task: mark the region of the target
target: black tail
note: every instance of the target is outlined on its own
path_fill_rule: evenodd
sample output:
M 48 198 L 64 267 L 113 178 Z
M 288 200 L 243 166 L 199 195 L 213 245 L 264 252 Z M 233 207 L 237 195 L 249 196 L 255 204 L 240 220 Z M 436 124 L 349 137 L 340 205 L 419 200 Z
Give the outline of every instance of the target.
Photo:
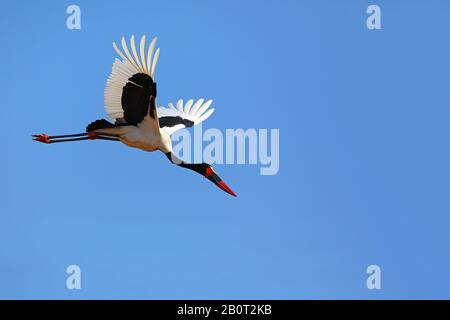
M 115 125 L 104 119 L 100 119 L 102 120 L 97 120 L 91 123 L 86 127 L 86 131 L 89 132 L 94 131 L 99 129 L 114 128 L 115 126 Z

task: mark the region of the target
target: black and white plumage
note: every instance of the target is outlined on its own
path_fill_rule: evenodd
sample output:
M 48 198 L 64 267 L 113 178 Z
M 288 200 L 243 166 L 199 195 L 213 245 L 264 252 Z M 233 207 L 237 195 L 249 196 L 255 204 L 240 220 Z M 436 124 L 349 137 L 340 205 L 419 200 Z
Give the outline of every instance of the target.
M 138 55 L 135 43 L 135 39 L 132 35 L 130 41 L 132 55 L 124 38 L 121 39 L 122 51 L 114 41 L 113 47 L 122 60 L 116 58 L 113 64 L 111 75 L 108 78 L 104 93 L 104 100 L 105 110 L 111 119 L 117 120 L 121 123 L 133 124 L 135 125 L 143 121 L 149 110 L 150 102 L 151 97 L 156 98 L 156 84 L 153 80 L 160 49 L 153 54 L 156 41 L 155 37 L 149 45 L 147 54 L 145 53 L 146 39 L 144 35 L 140 42 L 140 55 Z
M 213 100 L 204 101 L 204 99 L 200 99 L 194 102 L 193 98 L 189 100 L 184 104 L 182 99 L 179 99 L 175 106 L 171 103 L 168 104 L 168 108 L 163 107 L 157 108 L 160 127 L 170 135 L 179 129 L 191 127 L 204 121 L 214 112 L 213 108 L 209 109 L 213 101 Z
M 199 99 L 195 101 L 191 99 L 183 103 L 183 99 L 178 100 L 175 106 L 170 102 L 167 107 L 156 107 L 157 87 L 154 77 L 160 52 L 159 48 L 155 50 L 156 37 L 147 45 L 145 36 L 141 37 L 137 47 L 135 37 L 131 35 L 129 47 L 124 37 L 121 41 L 121 49 L 115 42 L 112 46 L 122 60 L 115 58 L 111 74 L 108 78 L 104 93 L 104 100 L 105 110 L 112 122 L 103 119 L 94 121 L 87 126 L 85 133 L 57 136 L 49 136 L 45 134 L 33 135 L 34 140 L 46 143 L 50 143 L 94 139 L 119 141 L 129 146 L 148 151 L 160 150 L 168 157 L 171 162 L 181 167 L 191 169 L 206 177 L 223 190 L 232 195 L 237 196 L 219 177 L 210 165 L 205 163 L 192 164 L 184 162 L 173 154 L 172 145 L 170 135 L 179 129 L 191 127 L 209 118 L 214 111 L 211 107 L 212 100 Z

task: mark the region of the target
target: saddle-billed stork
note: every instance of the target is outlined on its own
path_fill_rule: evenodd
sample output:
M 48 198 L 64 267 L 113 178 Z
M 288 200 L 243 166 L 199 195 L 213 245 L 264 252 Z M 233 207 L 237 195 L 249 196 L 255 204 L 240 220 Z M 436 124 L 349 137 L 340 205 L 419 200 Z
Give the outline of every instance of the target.
M 141 36 L 138 54 L 134 36 L 131 36 L 130 42 L 131 52 L 124 38 L 121 39 L 122 51 L 114 41 L 113 47 L 122 60 L 116 58 L 112 68 L 112 72 L 108 79 L 104 93 L 104 103 L 106 112 L 115 123 L 112 123 L 104 119 L 94 121 L 88 125 L 84 133 L 66 135 L 50 136 L 46 134 L 33 135 L 34 140 L 48 144 L 84 140 L 102 140 L 119 141 L 129 146 L 151 152 L 157 150 L 163 152 L 172 163 L 184 168 L 190 169 L 206 177 L 220 188 L 231 195 L 237 196 L 215 172 L 211 165 L 204 163 L 187 163 L 180 159 L 173 153 L 170 135 L 182 128 L 191 127 L 207 119 L 215 111 L 211 108 L 212 100 L 205 101 L 201 99 L 195 101 L 191 99 L 184 104 L 180 98 L 175 106 L 169 102 L 168 107 L 156 107 L 157 86 L 154 80 L 154 74 L 159 55 L 160 49 L 155 50 L 156 37 L 151 41 L 146 52 L 146 36 Z

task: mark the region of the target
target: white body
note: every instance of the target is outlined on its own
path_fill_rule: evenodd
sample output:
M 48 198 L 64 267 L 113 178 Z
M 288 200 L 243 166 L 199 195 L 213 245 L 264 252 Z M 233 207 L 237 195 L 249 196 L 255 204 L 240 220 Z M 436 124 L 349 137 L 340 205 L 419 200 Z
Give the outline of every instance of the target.
M 172 152 L 172 146 L 169 134 L 164 130 L 159 129 L 157 122 L 147 115 L 143 122 L 140 123 L 136 126 L 124 126 L 115 128 L 101 129 L 95 131 L 97 132 L 118 135 L 120 141 L 128 146 L 140 149 L 148 152 L 152 152 L 156 150 L 159 150 L 165 153 Z

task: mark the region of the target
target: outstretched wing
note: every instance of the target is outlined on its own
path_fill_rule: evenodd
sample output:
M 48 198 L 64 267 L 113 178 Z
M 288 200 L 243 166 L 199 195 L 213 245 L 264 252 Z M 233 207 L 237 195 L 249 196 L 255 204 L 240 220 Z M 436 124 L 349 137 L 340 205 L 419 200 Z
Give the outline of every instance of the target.
M 104 99 L 105 109 L 108 115 L 118 123 L 133 125 L 140 123 L 149 112 L 149 105 L 155 105 L 150 103 L 156 96 L 156 84 L 153 80 L 160 49 L 158 48 L 154 54 L 156 38 L 152 40 L 146 53 L 146 37 L 142 36 L 139 47 L 139 55 L 138 53 L 134 36 L 131 36 L 130 43 L 131 53 L 123 36 L 121 40 L 122 51 L 114 41 L 113 47 L 122 60 L 116 59 L 113 65 L 111 74 L 108 79 L 104 93 Z M 150 116 L 155 113 L 150 110 Z
M 183 100 L 179 99 L 175 107 L 172 103 L 168 103 L 168 108 L 164 107 L 158 107 L 157 111 L 159 119 L 159 124 L 160 128 L 166 131 L 170 135 L 176 131 L 183 128 L 191 127 L 207 119 L 214 112 L 213 108 L 209 109 L 213 101 L 213 100 L 204 101 L 204 99 L 199 99 L 194 103 L 193 99 L 188 100 L 184 105 Z

